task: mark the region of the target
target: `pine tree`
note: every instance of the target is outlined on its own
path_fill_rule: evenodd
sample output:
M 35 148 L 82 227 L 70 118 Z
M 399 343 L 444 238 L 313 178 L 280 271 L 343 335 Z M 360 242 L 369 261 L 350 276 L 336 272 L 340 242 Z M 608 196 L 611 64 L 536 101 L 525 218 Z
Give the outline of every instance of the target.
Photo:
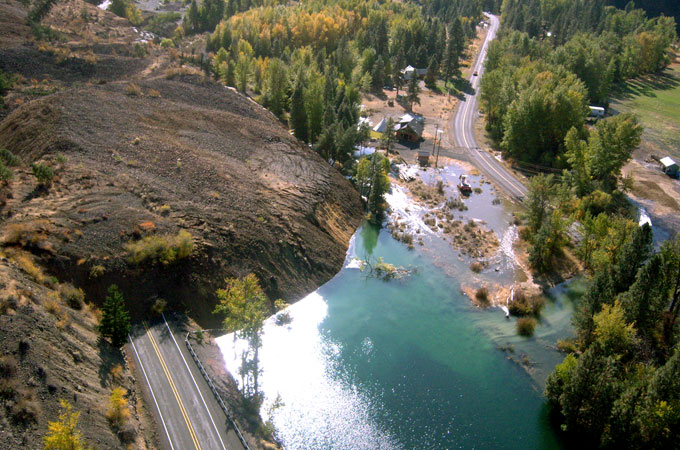
M 308 142 L 309 138 L 307 114 L 305 109 L 303 77 L 301 72 L 300 72 L 295 83 L 292 95 L 290 101 L 290 125 L 296 137 L 304 142 Z
M 385 78 L 385 66 L 382 57 L 379 56 L 376 60 L 373 69 L 371 73 L 372 82 L 372 86 L 376 91 L 381 90 L 384 84 Z
M 431 58 L 426 73 L 424 80 L 426 87 L 431 90 L 436 88 L 438 66 L 434 58 Z
M 241 92 L 245 93 L 247 89 L 251 74 L 252 70 L 252 62 L 251 57 L 244 53 L 240 53 L 236 64 L 234 70 L 236 78 L 237 89 Z
M 396 141 L 395 128 L 393 118 L 389 117 L 386 122 L 385 130 L 381 137 L 381 140 L 386 149 L 388 154 L 391 152 L 395 141 Z
M 420 106 L 420 101 L 419 97 L 421 90 L 419 83 L 418 76 L 414 73 L 409 81 L 407 88 L 407 95 L 406 97 L 409 104 L 409 111 L 413 111 L 413 104 L 416 103 Z
M 108 295 L 102 309 L 102 316 L 99 326 L 99 331 L 102 337 L 110 339 L 113 346 L 120 348 L 126 342 L 128 334 L 130 330 L 130 320 L 123 295 L 120 292 L 116 284 L 112 284 L 108 290 Z
M 451 24 L 449 28 L 449 36 L 445 52 L 443 65 L 445 77 L 447 81 L 458 74 L 459 66 L 459 60 L 461 57 L 464 49 L 465 39 L 461 23 L 458 17 Z

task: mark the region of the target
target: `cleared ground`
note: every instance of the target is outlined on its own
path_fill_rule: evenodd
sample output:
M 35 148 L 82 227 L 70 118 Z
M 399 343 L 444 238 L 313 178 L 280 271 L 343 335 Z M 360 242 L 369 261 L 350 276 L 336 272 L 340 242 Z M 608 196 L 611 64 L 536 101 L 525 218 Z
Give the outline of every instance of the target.
M 641 145 L 634 154 L 634 159 L 624 169 L 624 173 L 631 175 L 635 181 L 633 189 L 630 193 L 631 198 L 643 206 L 651 213 L 654 224 L 662 227 L 663 238 L 669 237 L 680 230 L 680 221 L 677 216 L 680 206 L 680 181 L 670 178 L 663 173 L 657 159 L 668 155 L 680 162 L 680 62 L 676 59 L 675 63 L 661 73 L 637 78 L 629 81 L 619 87 L 615 92 L 610 107 L 611 113 L 631 112 L 637 114 L 644 129 Z
M 638 115 L 642 124 L 645 128 L 643 145 L 636 156 L 646 159 L 651 155 L 662 156 L 669 154 L 676 160 L 680 160 L 680 62 L 677 61 L 662 73 L 637 78 L 629 81 L 621 86 L 617 91 L 611 104 L 611 110 L 619 112 L 633 112 Z

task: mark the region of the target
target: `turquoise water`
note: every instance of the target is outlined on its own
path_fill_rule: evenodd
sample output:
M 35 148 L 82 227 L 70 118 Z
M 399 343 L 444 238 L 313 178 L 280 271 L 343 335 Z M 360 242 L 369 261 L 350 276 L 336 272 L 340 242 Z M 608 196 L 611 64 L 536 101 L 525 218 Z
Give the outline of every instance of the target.
M 433 256 L 417 249 L 411 252 L 385 232 L 364 225 L 355 236 L 347 258 L 376 259 L 382 256 L 386 262 L 416 270 L 405 279 L 386 282 L 370 277 L 348 264 L 335 278 L 289 308 L 292 323 L 280 327 L 272 318 L 266 323 L 260 355 L 261 386 L 265 396 L 262 415 L 273 422 L 286 449 L 551 449 L 561 447 L 549 423 L 541 392 L 545 376 L 563 356 L 552 349 L 556 338 L 569 336 L 570 301 L 560 290 L 548 303 L 542 325 L 537 328 L 537 337 L 528 340 L 515 335 L 513 321 L 505 319 L 501 310 L 476 310 L 461 292 L 459 281 L 446 274 L 445 268 L 433 264 Z M 238 374 L 239 351 L 245 344 L 228 335 L 218 340 L 229 370 Z M 530 374 L 499 348 L 502 344 L 514 347 L 513 356 L 525 356 L 532 362 Z M 278 398 L 280 407 L 270 408 Z

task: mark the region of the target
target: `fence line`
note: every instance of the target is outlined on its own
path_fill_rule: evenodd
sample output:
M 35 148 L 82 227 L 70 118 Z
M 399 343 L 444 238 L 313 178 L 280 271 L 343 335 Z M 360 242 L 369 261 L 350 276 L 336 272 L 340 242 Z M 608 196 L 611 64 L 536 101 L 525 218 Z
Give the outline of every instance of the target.
M 207 382 L 210 389 L 213 393 L 220 407 L 223 411 L 234 428 L 240 441 L 246 450 L 250 450 L 244 438 L 233 417 L 221 397 L 208 374 L 202 364 L 189 341 L 189 334 L 192 332 L 188 332 L 185 338 L 185 342 L 189 351 L 191 354 L 197 366 Z

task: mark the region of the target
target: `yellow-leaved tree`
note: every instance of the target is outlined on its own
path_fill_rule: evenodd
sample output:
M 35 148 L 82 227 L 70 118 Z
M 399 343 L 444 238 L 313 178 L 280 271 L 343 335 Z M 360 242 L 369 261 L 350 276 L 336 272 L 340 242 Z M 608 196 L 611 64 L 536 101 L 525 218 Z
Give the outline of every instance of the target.
M 44 450 L 82 450 L 86 449 L 86 445 L 80 431 L 77 427 L 80 412 L 72 412 L 71 406 L 67 401 L 62 399 L 60 403 L 62 410 L 57 421 L 48 423 L 48 432 L 44 439 Z

